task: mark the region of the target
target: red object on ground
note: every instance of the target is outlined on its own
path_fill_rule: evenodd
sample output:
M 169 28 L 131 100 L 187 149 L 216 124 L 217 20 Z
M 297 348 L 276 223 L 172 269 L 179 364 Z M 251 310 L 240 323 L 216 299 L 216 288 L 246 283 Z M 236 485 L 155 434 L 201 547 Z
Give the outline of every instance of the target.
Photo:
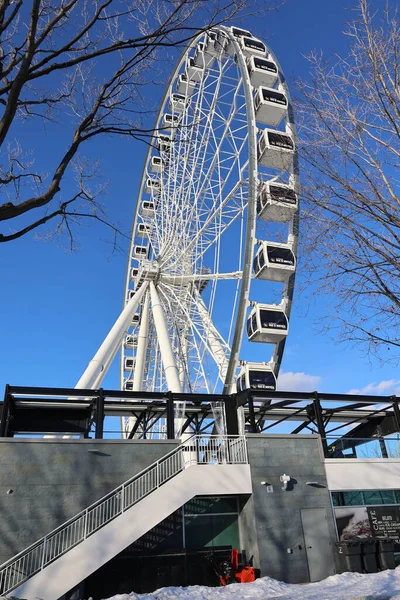
M 235 579 L 236 579 L 238 583 L 244 583 L 251 582 L 255 581 L 256 577 L 255 576 L 255 571 L 254 567 L 246 566 L 240 571 L 235 573 Z

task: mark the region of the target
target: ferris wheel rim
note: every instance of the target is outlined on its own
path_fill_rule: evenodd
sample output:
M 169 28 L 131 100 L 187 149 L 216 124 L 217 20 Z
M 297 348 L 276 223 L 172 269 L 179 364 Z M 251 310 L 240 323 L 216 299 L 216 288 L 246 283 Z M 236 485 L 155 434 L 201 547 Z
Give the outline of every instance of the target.
M 254 247 L 256 239 L 256 226 L 257 212 L 256 208 L 258 163 L 257 158 L 257 131 L 252 90 L 246 66 L 245 59 L 238 42 L 228 27 L 220 27 L 234 46 L 246 100 L 246 108 L 249 148 L 248 154 L 249 186 L 249 198 L 247 206 L 245 257 L 241 274 L 240 297 L 238 304 L 237 314 L 227 373 L 225 379 L 223 393 L 231 393 L 236 382 L 235 378 L 244 331 L 251 285 L 253 256 Z M 137 198 L 131 237 L 131 248 L 128 259 L 125 289 L 125 300 L 129 289 L 129 276 L 132 263 L 132 249 L 135 242 L 135 234 L 139 220 L 139 210 L 147 176 L 147 166 L 154 147 L 150 144 L 146 156 Z M 172 91 L 172 85 L 179 75 L 180 70 L 191 49 L 195 48 L 204 35 L 201 31 L 183 51 L 172 73 L 159 107 L 156 123 L 159 125 L 164 112 L 166 103 Z M 285 344 L 285 339 L 275 346 L 274 355 L 275 371 L 279 371 Z M 289 317 L 293 293 L 294 273 L 286 290 L 286 298 L 288 299 L 287 312 Z M 269 54 L 272 56 L 282 73 L 279 63 L 271 49 L 266 45 Z M 289 100 L 290 96 L 286 81 L 283 77 L 282 83 Z M 296 138 L 295 127 L 292 119 L 291 131 L 294 138 Z M 296 230 L 294 234 L 295 245 L 297 246 L 297 239 L 298 225 L 295 225 Z M 122 368 L 123 355 L 121 358 L 121 377 L 123 377 Z M 295 185 L 298 186 L 297 175 L 295 172 Z M 291 105 L 289 101 L 289 109 L 291 111 Z M 295 156 L 297 157 L 297 143 Z

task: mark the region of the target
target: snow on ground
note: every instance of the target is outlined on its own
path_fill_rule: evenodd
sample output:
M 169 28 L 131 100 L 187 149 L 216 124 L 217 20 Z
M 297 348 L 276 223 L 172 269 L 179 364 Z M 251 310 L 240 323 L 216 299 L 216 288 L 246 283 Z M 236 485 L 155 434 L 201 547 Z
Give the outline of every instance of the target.
M 114 596 L 107 600 L 262 600 L 266 599 L 305 600 L 400 600 L 400 566 L 393 570 L 389 570 L 375 574 L 344 573 L 340 575 L 334 575 L 321 582 L 310 584 L 288 584 L 280 582 L 268 577 L 261 578 L 253 583 L 241 584 L 233 584 L 226 587 L 211 587 L 199 586 L 162 588 L 150 594 L 139 594 L 133 593 Z

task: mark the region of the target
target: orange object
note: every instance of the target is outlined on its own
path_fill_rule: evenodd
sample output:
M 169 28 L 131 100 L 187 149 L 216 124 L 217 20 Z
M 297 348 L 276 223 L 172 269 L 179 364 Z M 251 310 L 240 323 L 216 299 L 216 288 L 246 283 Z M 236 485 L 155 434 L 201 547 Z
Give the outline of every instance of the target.
M 244 583 L 251 582 L 255 581 L 256 577 L 255 576 L 255 571 L 254 567 L 246 566 L 240 571 L 235 573 L 235 578 L 238 583 Z

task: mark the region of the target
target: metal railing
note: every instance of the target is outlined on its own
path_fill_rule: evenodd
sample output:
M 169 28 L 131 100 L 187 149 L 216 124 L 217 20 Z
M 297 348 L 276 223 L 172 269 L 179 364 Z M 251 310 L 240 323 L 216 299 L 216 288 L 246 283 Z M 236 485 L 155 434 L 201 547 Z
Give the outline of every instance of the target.
M 324 448 L 325 458 L 340 458 L 344 459 L 355 458 L 361 459 L 372 458 L 400 458 L 400 439 L 397 437 L 355 438 L 337 438 L 328 436 L 322 440 L 325 442 Z
M 6 594 L 20 585 L 78 544 L 83 541 L 192 464 L 208 465 L 213 464 L 244 464 L 248 463 L 246 440 L 240 436 L 230 436 L 194 435 L 181 443 L 178 447 L 116 488 L 87 508 L 0 566 L 0 596 Z

